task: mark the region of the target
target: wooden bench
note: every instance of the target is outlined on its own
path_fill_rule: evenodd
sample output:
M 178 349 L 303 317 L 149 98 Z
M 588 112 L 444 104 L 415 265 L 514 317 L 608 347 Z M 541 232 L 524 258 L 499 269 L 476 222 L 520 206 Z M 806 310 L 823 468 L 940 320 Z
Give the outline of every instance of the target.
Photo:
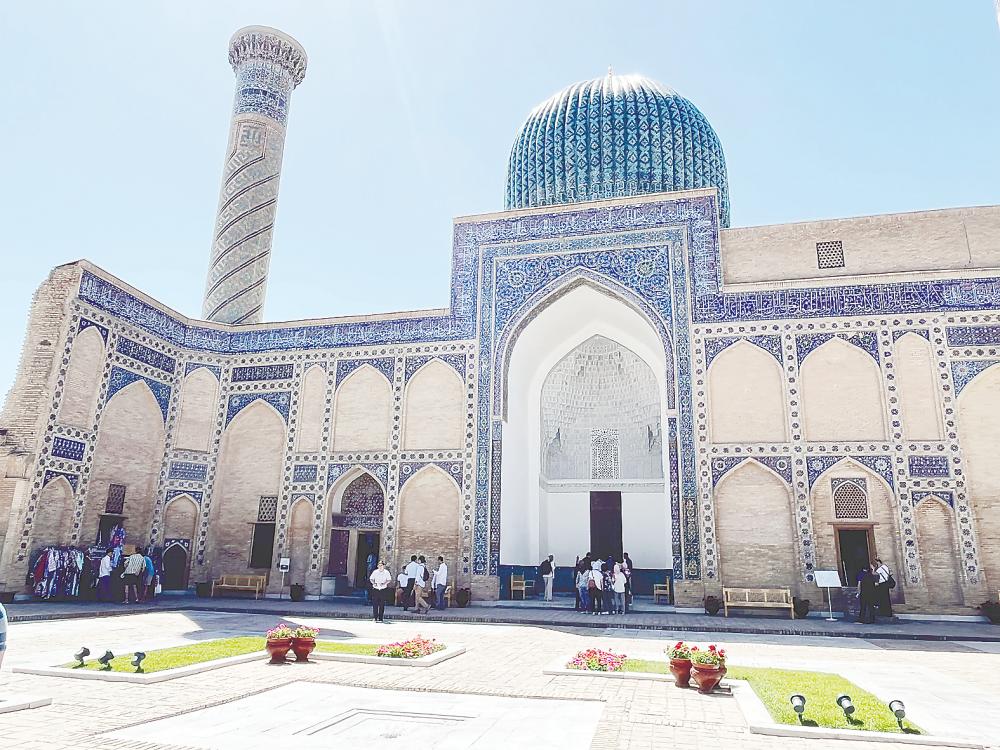
M 224 590 L 252 591 L 256 600 L 264 592 L 268 577 L 259 575 L 224 575 L 213 581 L 211 595 L 213 598 L 217 589 Z
M 653 591 L 654 604 L 658 603 L 660 598 L 666 598 L 668 604 L 672 604 L 671 587 L 669 579 L 667 582 L 654 584 Z
M 723 593 L 724 612 L 728 618 L 728 608 L 773 608 L 788 609 L 791 618 L 795 620 L 795 615 L 792 595 L 789 589 L 724 588 Z
M 523 601 L 529 591 L 534 595 L 534 581 L 527 581 L 524 575 L 520 575 L 512 574 L 510 582 L 510 597 L 513 601 L 515 592 L 520 592 Z

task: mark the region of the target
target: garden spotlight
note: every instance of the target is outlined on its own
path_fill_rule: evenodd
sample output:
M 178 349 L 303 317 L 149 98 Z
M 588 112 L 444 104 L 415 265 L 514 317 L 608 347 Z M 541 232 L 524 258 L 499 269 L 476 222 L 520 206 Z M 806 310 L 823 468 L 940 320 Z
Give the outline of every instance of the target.
M 794 694 L 790 696 L 789 700 L 795 713 L 800 716 L 804 713 L 806 700 L 803 694 Z
M 136 673 L 142 673 L 143 671 L 141 664 L 146 657 L 146 653 L 140 651 L 134 653 L 134 657 L 130 664 L 136 668 Z
M 74 653 L 74 658 L 79 662 L 78 666 L 83 667 L 85 663 L 85 658 L 91 654 L 90 649 L 84 646 L 75 654 Z
M 110 671 L 111 667 L 110 663 L 114 658 L 114 654 L 109 650 L 107 650 L 104 655 L 98 658 L 99 663 L 103 665 L 102 669 L 105 671 Z
M 888 707 L 893 713 L 897 720 L 898 724 L 902 727 L 902 722 L 906 715 L 905 711 L 905 707 L 902 701 L 897 699 L 889 702 Z
M 856 708 L 852 702 L 851 697 L 845 694 L 841 694 L 836 699 L 837 705 L 843 710 L 844 714 L 848 717 L 855 712 Z

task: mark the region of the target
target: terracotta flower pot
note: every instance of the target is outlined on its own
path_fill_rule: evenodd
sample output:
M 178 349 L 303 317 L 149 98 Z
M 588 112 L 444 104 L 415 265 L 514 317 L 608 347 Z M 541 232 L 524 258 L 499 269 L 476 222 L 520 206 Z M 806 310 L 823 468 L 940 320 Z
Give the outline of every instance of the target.
M 285 662 L 286 655 L 292 646 L 292 638 L 284 638 L 282 639 L 267 640 L 266 644 L 266 648 L 271 657 L 270 664 L 280 664 Z
M 691 675 L 692 663 L 689 659 L 682 659 L 670 658 L 669 662 L 670 666 L 670 672 L 674 677 L 676 687 L 689 687 L 689 683 Z
M 717 686 L 727 671 L 724 665 L 702 665 L 696 663 L 692 664 L 691 676 L 697 684 L 699 693 L 706 694 L 710 694 Z
M 291 639 L 291 649 L 295 655 L 297 662 L 307 662 L 309 654 L 314 650 L 316 645 L 315 638 L 302 638 L 296 637 Z

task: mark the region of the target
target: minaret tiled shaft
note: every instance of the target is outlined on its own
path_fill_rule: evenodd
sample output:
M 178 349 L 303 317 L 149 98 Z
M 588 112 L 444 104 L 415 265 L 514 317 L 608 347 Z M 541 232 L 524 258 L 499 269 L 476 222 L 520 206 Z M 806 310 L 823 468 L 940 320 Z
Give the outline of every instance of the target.
M 244 324 L 261 322 L 276 209 L 286 125 L 291 92 L 304 78 L 308 59 L 303 47 L 288 35 L 269 27 L 251 26 L 237 31 L 230 41 L 229 59 L 237 78 L 235 99 L 203 308 L 204 319 L 222 323 Z

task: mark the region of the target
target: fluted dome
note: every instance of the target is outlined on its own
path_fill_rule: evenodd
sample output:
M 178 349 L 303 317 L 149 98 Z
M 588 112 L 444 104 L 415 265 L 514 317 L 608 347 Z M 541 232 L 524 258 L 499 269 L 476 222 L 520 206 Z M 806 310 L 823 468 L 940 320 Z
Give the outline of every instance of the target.
M 729 225 L 728 183 L 723 151 L 718 137 L 706 118 L 690 101 L 653 80 L 638 75 L 609 75 L 569 86 L 535 108 L 519 130 L 511 152 L 507 178 L 506 208 L 513 209 L 714 186 L 720 190 L 720 214 L 723 227 Z

